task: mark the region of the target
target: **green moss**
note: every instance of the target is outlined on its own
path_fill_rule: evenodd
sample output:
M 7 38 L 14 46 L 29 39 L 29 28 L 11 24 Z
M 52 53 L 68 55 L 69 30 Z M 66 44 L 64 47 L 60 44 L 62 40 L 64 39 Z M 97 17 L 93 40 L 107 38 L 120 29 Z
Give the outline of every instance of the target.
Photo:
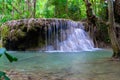
M 9 34 L 9 30 L 10 30 L 8 26 L 6 25 L 2 25 L 1 28 L 1 38 L 0 43 L 0 47 L 4 47 L 1 45 L 5 43 L 4 39 L 5 40 L 8 36 Z
M 9 31 L 10 31 L 8 26 L 4 25 L 2 26 L 1 27 L 1 38 L 4 38 L 8 36 L 9 35 Z

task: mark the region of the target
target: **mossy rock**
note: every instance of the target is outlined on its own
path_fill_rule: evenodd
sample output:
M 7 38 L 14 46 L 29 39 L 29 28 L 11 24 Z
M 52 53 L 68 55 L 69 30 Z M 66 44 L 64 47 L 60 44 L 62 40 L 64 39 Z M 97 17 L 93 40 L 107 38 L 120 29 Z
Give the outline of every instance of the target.
M 56 37 L 52 35 L 54 35 L 54 30 L 59 32 L 56 34 L 55 35 L 58 35 L 60 34 L 60 29 L 67 30 L 65 29 L 69 28 L 68 26 L 68 22 L 72 21 L 73 20 L 61 19 L 46 19 L 40 18 L 36 19 L 32 18 L 30 19 L 25 19 L 15 20 L 9 21 L 3 24 L 1 28 L 3 29 L 2 34 L 2 41 L 3 47 L 7 48 L 7 50 L 27 50 L 31 48 L 35 48 L 37 47 L 41 48 L 45 46 L 46 36 L 49 32 L 51 36 L 53 36 L 51 40 L 52 40 L 51 43 L 52 45 Z M 72 26 L 74 26 L 73 24 Z M 59 39 L 61 39 L 60 37 Z

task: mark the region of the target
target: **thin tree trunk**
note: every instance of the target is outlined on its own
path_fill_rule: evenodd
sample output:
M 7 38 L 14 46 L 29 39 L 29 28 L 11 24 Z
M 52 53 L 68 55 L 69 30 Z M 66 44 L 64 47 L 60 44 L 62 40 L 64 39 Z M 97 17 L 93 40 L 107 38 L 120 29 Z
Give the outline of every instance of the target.
M 35 18 L 36 10 L 36 0 L 33 0 L 33 8 L 34 6 L 33 11 L 33 18 Z
M 27 0 L 27 2 L 28 12 L 30 12 L 30 8 L 31 8 L 30 4 L 30 0 Z
M 115 33 L 115 25 L 114 16 L 114 12 L 113 8 L 114 10 L 113 5 L 113 0 L 107 0 L 108 2 L 108 12 L 109 18 L 108 17 L 109 21 L 108 33 L 110 38 L 113 51 L 113 56 L 112 57 L 116 59 L 116 58 L 119 59 L 120 57 L 120 47 Z
M 32 4 L 31 0 L 26 0 L 27 9 L 26 10 L 28 14 L 27 15 L 28 18 L 31 18 L 33 13 L 32 10 Z

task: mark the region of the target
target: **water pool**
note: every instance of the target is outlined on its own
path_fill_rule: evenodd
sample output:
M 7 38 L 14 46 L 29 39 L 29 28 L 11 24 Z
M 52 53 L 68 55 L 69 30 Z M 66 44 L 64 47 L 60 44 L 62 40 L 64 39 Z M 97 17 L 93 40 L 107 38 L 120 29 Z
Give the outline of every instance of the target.
M 14 79 L 11 80 L 119 80 L 120 78 L 119 73 L 120 75 L 120 62 L 110 61 L 109 59 L 112 55 L 112 51 L 110 50 L 97 50 L 95 51 L 90 51 L 72 52 L 48 52 L 30 51 L 21 51 L 23 52 L 17 51 L 12 51 L 8 52 L 10 53 L 18 58 L 18 62 L 9 63 L 5 57 L 3 56 L 0 60 L 1 61 L 0 70 L 9 72 L 11 70 L 15 71 L 28 76 L 24 79 L 22 78 L 18 79 L 19 75 L 16 79 L 14 76 L 10 77 Z

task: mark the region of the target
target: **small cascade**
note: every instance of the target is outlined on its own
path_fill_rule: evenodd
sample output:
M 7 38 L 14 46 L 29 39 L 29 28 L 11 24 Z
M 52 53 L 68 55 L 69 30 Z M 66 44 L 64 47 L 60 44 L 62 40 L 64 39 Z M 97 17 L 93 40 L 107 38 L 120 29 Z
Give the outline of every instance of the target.
M 48 51 L 69 51 L 67 52 L 76 51 L 89 51 L 94 49 L 94 45 L 93 41 L 92 41 L 87 33 L 87 32 L 84 31 L 84 25 L 83 27 L 82 23 L 78 22 L 71 21 L 71 20 L 66 21 L 58 20 L 53 21 L 56 23 L 51 23 L 52 25 L 53 26 L 48 26 L 47 29 L 48 27 L 47 31 L 48 29 L 46 36 L 47 36 L 46 39 L 47 39 L 46 41 L 47 47 L 45 48 L 47 52 Z M 54 27 L 52 29 L 51 27 Z
M 32 18 L 30 19 L 25 19 L 9 21 L 4 24 L 3 24 L 1 28 L 3 29 L 7 27 L 9 29 L 6 34 L 8 34 L 4 36 L 2 40 L 3 47 L 4 47 L 8 50 L 33 50 L 50 51 L 80 51 L 84 50 L 85 51 L 92 50 L 94 49 L 94 45 L 92 40 L 90 38 L 88 34 L 84 31 L 84 27 L 81 22 L 76 22 L 71 20 L 65 19 L 60 19 L 50 18 L 48 19 L 44 18 L 40 18 L 36 19 Z

